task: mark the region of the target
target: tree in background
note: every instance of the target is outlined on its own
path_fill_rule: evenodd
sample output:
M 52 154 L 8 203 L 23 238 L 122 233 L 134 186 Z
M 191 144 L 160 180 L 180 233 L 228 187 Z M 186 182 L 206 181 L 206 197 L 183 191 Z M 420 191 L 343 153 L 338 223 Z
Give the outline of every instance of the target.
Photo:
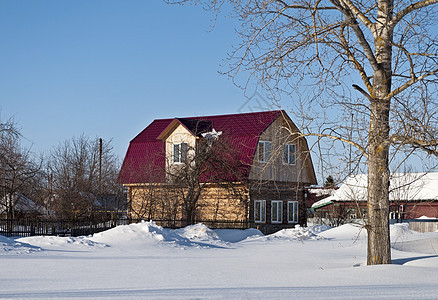
M 137 177 L 142 179 L 145 184 L 140 187 L 142 188 L 131 188 L 129 191 L 128 203 L 129 213 L 130 218 L 140 221 L 141 220 L 151 220 L 175 219 L 176 215 L 162 208 L 169 206 L 169 202 L 173 204 L 172 197 L 167 194 L 168 190 L 164 188 L 161 182 L 162 172 L 156 168 L 154 164 L 146 164 L 143 168 L 135 172 Z M 160 153 L 160 155 L 165 155 L 164 153 Z M 176 211 L 174 209 L 170 211 Z
M 335 186 L 336 186 L 333 178 L 330 174 L 326 179 L 324 183 L 324 187 L 327 188 L 335 188 Z
M 242 25 L 238 31 L 241 42 L 230 55 L 228 73 L 236 83 L 240 73 L 268 91 L 274 101 L 285 95 L 292 95 L 303 118 L 302 129 L 308 131 L 303 133 L 351 145 L 357 149 L 346 163 L 364 163 L 363 170 L 368 171 L 368 222 L 365 227 L 368 233 L 367 264 L 391 264 L 389 228 L 389 184 L 391 155 L 401 153 L 411 154 L 418 150 L 422 150 L 429 155 L 438 156 L 438 106 L 435 98 L 438 68 L 438 54 L 436 25 L 438 20 L 437 0 L 408 1 L 404 0 L 301 0 L 220 0 L 192 1 L 167 1 L 203 3 L 206 8 L 216 13 L 229 8 Z M 357 171 L 360 167 L 352 167 L 351 171 Z M 333 111 L 334 106 L 340 110 Z
M 48 176 L 51 181 L 49 185 L 53 193 L 52 197 L 53 201 L 53 209 L 57 217 L 65 218 L 90 217 L 98 211 L 107 212 L 110 201 L 112 206 L 120 204 L 120 209 L 122 209 L 122 190 L 120 185 L 116 184 L 116 180 L 119 168 L 117 159 L 112 152 L 112 148 L 109 141 L 103 142 L 99 138 L 92 139 L 83 135 L 79 137 L 67 140 L 59 145 L 52 152 L 48 164 Z
M 29 206 L 29 199 L 34 193 L 38 177 L 41 173 L 39 164 L 35 163 L 29 149 L 23 148 L 20 143 L 20 135 L 16 125 L 11 119 L 5 123 L 0 123 L 0 207 L 1 211 L 5 212 L 7 219 L 11 220 L 15 218 L 17 213 L 16 208 L 20 201 L 23 206 Z

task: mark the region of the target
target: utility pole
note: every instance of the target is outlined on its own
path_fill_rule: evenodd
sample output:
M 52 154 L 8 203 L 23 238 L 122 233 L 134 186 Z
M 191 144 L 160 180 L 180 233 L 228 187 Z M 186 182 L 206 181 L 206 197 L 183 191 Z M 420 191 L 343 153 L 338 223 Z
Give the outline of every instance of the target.
M 103 147 L 103 142 L 102 138 L 99 138 L 99 168 L 98 173 L 99 171 L 98 178 L 98 194 L 100 198 L 100 201 L 104 200 L 104 211 L 106 215 L 107 209 L 107 202 L 106 197 L 103 197 L 102 194 L 102 165 Z
M 99 138 L 99 168 L 98 173 L 99 171 L 98 178 L 98 188 L 99 196 L 101 193 L 101 189 L 102 171 L 102 146 L 103 142 L 102 138 Z
M 351 175 L 352 169 L 352 146 L 350 142 L 349 146 L 349 175 Z M 351 122 L 350 133 L 349 140 L 351 141 L 352 140 L 353 124 L 354 115 L 355 114 L 351 113 Z

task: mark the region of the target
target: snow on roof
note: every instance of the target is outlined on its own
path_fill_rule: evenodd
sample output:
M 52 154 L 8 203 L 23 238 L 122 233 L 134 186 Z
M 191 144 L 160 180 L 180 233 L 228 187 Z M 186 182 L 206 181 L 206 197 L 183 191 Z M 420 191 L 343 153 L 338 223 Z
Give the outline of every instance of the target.
M 309 187 L 308 192 L 313 194 L 317 196 L 318 197 L 325 196 L 329 196 L 333 195 L 333 193 L 337 190 L 334 188 L 310 188 Z
M 438 200 L 438 173 L 395 173 L 391 175 L 390 182 L 390 192 L 389 197 L 390 201 L 415 201 Z M 360 174 L 358 175 L 350 176 L 340 187 L 333 195 L 314 203 L 311 207 L 315 208 L 320 207 L 333 202 L 340 201 L 366 201 L 367 197 L 367 174 Z

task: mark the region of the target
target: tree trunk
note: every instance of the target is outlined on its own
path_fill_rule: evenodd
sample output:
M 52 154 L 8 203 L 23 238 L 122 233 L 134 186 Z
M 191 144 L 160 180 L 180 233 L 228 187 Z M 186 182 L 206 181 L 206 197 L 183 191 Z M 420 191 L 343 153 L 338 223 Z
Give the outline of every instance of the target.
M 391 260 L 389 226 L 389 172 L 388 164 L 389 145 L 388 141 L 389 137 L 389 126 L 388 122 L 389 114 L 389 102 L 381 102 L 377 101 L 371 104 L 370 137 L 368 167 L 368 223 L 367 227 L 368 235 L 367 265 L 382 264 L 390 264 Z
M 389 149 L 390 143 L 389 138 L 390 130 L 389 121 L 390 101 L 388 97 L 391 90 L 392 64 L 392 48 L 393 32 L 388 25 L 392 17 L 393 7 L 393 0 L 380 0 L 378 3 L 378 15 L 375 29 L 373 33 L 375 46 L 375 55 L 378 66 L 374 68 L 373 85 L 373 93 L 370 108 L 370 119 L 368 169 L 368 223 L 367 227 L 368 235 L 367 265 L 382 264 L 391 264 L 391 258 L 390 240 L 389 223 Z
M 196 199 L 196 194 L 193 188 L 188 188 L 187 194 L 186 195 L 183 201 L 184 203 L 185 219 L 183 215 L 183 217 L 186 221 L 184 225 L 186 226 L 188 225 L 192 225 L 195 223 L 195 219 L 196 209 L 195 209 L 197 198 Z

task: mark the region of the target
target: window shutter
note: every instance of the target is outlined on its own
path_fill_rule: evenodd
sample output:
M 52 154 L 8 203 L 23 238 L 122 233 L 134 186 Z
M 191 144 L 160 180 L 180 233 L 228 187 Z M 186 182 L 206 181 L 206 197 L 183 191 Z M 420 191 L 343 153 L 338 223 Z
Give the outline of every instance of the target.
M 181 143 L 181 162 L 186 162 L 187 160 L 188 144 L 186 143 Z
M 295 164 L 295 160 L 296 156 L 295 157 L 296 148 L 295 144 L 290 144 L 289 147 L 289 164 Z
M 284 163 L 287 163 L 285 164 L 289 163 L 289 145 L 285 145 L 284 148 L 283 155 L 284 153 Z

